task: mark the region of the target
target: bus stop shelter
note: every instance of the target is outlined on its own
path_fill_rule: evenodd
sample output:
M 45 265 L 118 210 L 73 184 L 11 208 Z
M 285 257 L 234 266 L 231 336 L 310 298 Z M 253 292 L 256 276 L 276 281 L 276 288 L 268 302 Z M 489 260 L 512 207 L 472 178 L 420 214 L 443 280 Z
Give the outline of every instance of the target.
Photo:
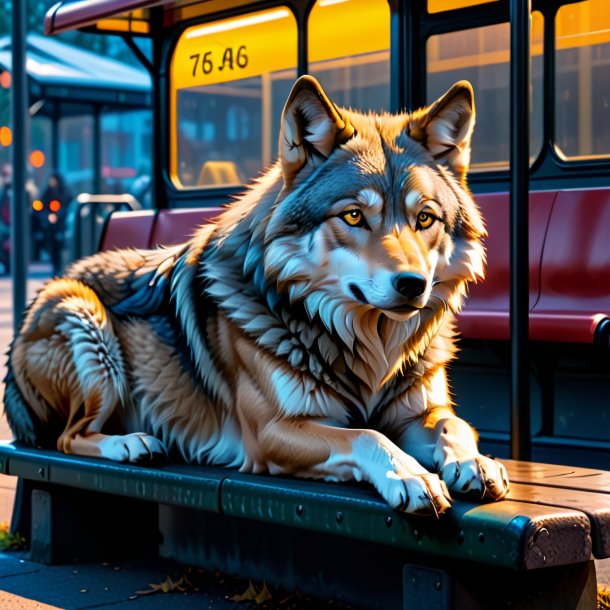
M 91 115 L 93 119 L 92 145 L 93 151 L 93 190 L 99 193 L 101 189 L 101 115 L 103 111 L 125 111 L 149 108 L 151 104 L 151 77 L 143 68 L 129 65 L 59 41 L 35 34 L 29 34 L 26 39 L 26 66 L 30 116 L 41 115 L 51 118 L 52 163 L 57 168 L 59 157 L 59 121 L 64 117 Z M 0 72 L 12 73 L 11 36 L 0 37 Z

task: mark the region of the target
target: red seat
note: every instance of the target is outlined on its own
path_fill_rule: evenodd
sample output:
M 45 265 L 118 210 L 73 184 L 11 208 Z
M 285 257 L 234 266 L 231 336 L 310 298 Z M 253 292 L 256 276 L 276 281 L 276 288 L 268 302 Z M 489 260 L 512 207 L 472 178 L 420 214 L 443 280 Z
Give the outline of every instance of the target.
M 474 339 L 509 340 L 510 263 L 509 242 L 509 193 L 495 193 L 475 196 L 484 216 L 489 236 L 485 241 L 487 253 L 486 279 L 482 283 L 471 285 L 470 292 L 463 311 L 458 319 L 458 327 L 464 337 Z M 556 193 L 551 190 L 530 193 L 529 240 L 529 295 L 530 309 L 536 304 L 540 290 L 540 263 L 548 225 Z
M 217 207 L 212 207 L 208 208 L 182 209 L 161 210 L 158 214 L 147 246 L 154 247 L 158 245 L 171 245 L 180 243 L 191 238 L 198 227 L 211 221 L 223 212 L 223 208 Z
M 133 211 L 115 212 L 108 218 L 101 241 L 100 250 L 107 250 L 117 248 L 147 248 L 156 213 L 152 210 Z
M 531 340 L 591 343 L 600 322 L 610 318 L 610 188 L 583 190 L 534 192 L 530 194 L 529 241 L 530 263 L 529 267 L 530 305 L 529 336 Z M 489 236 L 486 242 L 488 263 L 485 282 L 471 286 L 471 294 L 457 322 L 463 336 L 470 339 L 509 340 L 509 292 L 510 288 L 509 241 L 509 198 L 507 193 L 479 195 L 477 199 L 486 220 Z M 199 226 L 214 219 L 224 208 L 161 210 L 156 217 L 153 211 L 115 212 L 109 220 L 103 237 L 101 249 L 128 247 L 142 248 L 180 243 L 190 238 Z
M 549 225 L 541 266 L 541 288 L 540 297 L 532 314 L 530 328 L 535 327 L 534 338 L 538 340 L 592 343 L 599 321 L 610 317 L 610 189 L 603 189 L 567 190 L 558 192 Z

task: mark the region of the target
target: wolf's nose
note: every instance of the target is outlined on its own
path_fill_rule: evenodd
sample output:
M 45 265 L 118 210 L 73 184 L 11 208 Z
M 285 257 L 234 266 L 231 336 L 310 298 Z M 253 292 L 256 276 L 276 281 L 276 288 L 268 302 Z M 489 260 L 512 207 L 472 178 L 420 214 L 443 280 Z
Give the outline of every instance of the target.
M 404 272 L 395 275 L 392 282 L 395 290 L 405 297 L 410 301 L 416 298 L 424 293 L 426 286 L 426 280 L 422 275 L 411 272 Z

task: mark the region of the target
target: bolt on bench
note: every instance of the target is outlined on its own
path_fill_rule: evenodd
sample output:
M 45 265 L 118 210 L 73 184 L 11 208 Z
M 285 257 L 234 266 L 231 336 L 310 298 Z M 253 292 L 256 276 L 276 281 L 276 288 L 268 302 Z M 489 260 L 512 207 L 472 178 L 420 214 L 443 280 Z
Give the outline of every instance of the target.
M 241 474 L 234 470 L 175 464 L 151 468 L 67 455 L 7 442 L 0 444 L 0 472 L 21 478 L 13 526 L 30 540 L 31 559 L 48 563 L 159 555 L 187 563 L 257 579 L 324 598 L 341 599 L 357 607 L 378 608 L 481 610 L 486 609 L 596 609 L 596 569 L 592 558 L 610 558 L 610 472 L 505 460 L 513 487 L 507 500 L 483 506 L 459 499 L 441 520 L 408 516 L 390 509 L 373 490 L 365 486 L 322 483 L 288 478 Z M 131 246 L 146 247 L 183 241 L 196 225 L 216 215 L 219 209 L 113 213 L 102 240 L 102 248 Z

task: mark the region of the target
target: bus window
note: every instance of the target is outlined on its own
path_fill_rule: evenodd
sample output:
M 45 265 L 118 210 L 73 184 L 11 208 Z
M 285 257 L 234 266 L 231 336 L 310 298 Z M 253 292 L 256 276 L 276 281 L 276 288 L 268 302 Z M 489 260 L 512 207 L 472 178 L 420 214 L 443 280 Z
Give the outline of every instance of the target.
M 427 8 L 429 13 L 434 13 L 457 9 L 463 8 L 496 1 L 498 0 L 428 0 Z
M 556 18 L 556 143 L 562 155 L 574 159 L 610 155 L 610 13 L 607 0 L 588 0 L 582 3 L 566 5 L 560 8 Z
M 429 37 L 427 45 L 427 96 L 429 104 L 440 96 L 455 82 L 462 79 L 470 80 L 474 88 L 476 107 L 476 123 L 473 138 L 471 164 L 473 170 L 487 170 L 504 169 L 508 167 L 510 141 L 509 133 L 510 79 L 509 67 L 510 57 L 510 24 L 504 23 Z M 543 18 L 540 12 L 533 12 L 532 17 L 531 45 L 530 157 L 531 163 L 540 152 L 542 144 L 542 78 Z
M 308 28 L 308 50 L 309 72 L 316 77 L 334 102 L 338 105 L 365 111 L 369 110 L 380 111 L 390 109 L 390 12 L 387 0 L 318 0 L 310 13 Z
M 236 185 L 257 175 L 277 154 L 280 118 L 284 103 L 296 76 L 297 48 L 297 26 L 293 15 L 287 8 L 278 7 L 271 9 L 190 27 L 182 33 L 175 48 L 170 67 L 171 121 L 170 171 L 173 183 L 179 188 L 195 188 Z

